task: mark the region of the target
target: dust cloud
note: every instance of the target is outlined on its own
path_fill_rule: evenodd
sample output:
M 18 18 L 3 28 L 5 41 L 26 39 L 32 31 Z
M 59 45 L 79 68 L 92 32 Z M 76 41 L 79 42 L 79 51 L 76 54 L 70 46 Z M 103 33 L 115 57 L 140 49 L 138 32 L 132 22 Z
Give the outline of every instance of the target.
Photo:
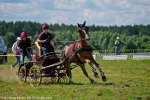
M 19 70 L 15 69 L 12 70 L 8 68 L 3 69 L 5 68 L 1 68 L 0 71 L 0 76 L 4 81 L 9 82 L 14 82 L 19 80 L 19 78 L 16 74 L 16 72 Z

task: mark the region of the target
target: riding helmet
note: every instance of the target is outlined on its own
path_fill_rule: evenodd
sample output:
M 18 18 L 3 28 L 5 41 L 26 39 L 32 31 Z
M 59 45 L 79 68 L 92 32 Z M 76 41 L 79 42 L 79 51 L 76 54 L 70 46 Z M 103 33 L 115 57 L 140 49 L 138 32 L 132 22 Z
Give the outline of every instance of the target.
M 48 29 L 48 25 L 44 24 L 42 27 L 42 29 Z
M 22 32 L 21 35 L 21 37 L 27 37 L 27 33 L 26 32 Z

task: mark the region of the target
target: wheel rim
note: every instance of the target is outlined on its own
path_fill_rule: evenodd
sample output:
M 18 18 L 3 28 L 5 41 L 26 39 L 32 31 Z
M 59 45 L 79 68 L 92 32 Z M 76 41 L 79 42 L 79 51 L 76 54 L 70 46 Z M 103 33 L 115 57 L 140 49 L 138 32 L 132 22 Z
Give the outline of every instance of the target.
M 21 85 L 25 83 L 26 79 L 26 68 L 25 67 L 21 67 L 19 71 L 19 82 Z
M 52 83 L 58 83 L 59 79 L 58 78 L 58 72 L 56 71 L 55 73 L 55 77 L 51 77 Z
M 29 81 L 32 87 L 33 85 L 33 87 L 36 86 L 40 85 L 41 81 L 41 73 L 40 69 L 36 66 L 32 66 L 30 70 L 29 71 Z
M 61 78 L 61 82 L 64 83 L 69 83 L 69 79 L 68 76 L 64 76 Z
M 55 74 L 55 77 L 51 77 L 52 82 L 55 83 L 69 83 L 69 79 L 65 72 L 65 70 L 57 70 Z
M 65 70 L 61 70 L 59 74 L 63 74 L 60 76 L 60 82 L 63 83 L 69 83 L 69 79 L 67 75 Z

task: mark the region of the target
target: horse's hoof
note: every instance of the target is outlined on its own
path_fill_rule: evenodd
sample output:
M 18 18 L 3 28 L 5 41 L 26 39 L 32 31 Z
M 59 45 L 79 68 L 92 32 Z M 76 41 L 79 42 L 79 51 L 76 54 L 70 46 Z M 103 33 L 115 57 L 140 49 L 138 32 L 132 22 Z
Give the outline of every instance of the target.
M 90 79 L 91 83 L 95 83 L 95 82 L 92 78 L 91 81 Z
M 95 78 L 99 78 L 98 74 L 97 76 L 96 74 Z
M 99 78 L 98 73 L 96 71 L 94 74 L 95 78 Z
M 103 83 L 104 82 L 108 81 L 107 80 L 105 76 L 102 76 Z

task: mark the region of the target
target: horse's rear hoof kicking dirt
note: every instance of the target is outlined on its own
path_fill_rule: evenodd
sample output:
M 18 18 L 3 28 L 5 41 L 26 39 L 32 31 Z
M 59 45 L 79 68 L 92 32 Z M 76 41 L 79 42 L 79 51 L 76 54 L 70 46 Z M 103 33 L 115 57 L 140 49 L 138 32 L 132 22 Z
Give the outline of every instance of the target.
M 84 74 L 91 82 L 91 83 L 95 83 L 95 81 L 91 78 L 89 76 L 86 70 L 85 71 L 85 67 L 84 63 L 88 63 L 91 67 L 95 77 L 97 78 L 99 77 L 97 72 L 96 71 L 96 70 L 93 65 L 93 64 L 96 65 L 96 66 L 100 72 L 103 81 L 106 82 L 106 78 L 98 63 L 95 61 L 92 55 L 92 53 L 93 49 L 88 45 L 87 40 L 91 40 L 90 39 L 88 35 L 88 27 L 85 26 L 86 21 L 82 24 L 78 24 L 78 30 L 79 40 L 76 40 L 74 44 L 68 45 L 63 48 L 61 54 L 61 60 L 66 60 L 64 64 L 65 68 L 66 66 L 66 70 L 67 76 L 68 76 L 70 81 L 69 83 L 73 83 L 71 79 L 70 72 L 70 65 L 72 62 L 75 63 L 80 66 Z
M 103 83 L 104 82 L 108 81 L 107 80 L 105 76 L 102 76 Z

